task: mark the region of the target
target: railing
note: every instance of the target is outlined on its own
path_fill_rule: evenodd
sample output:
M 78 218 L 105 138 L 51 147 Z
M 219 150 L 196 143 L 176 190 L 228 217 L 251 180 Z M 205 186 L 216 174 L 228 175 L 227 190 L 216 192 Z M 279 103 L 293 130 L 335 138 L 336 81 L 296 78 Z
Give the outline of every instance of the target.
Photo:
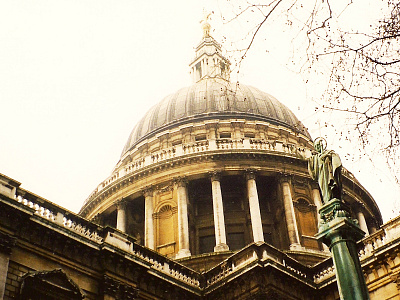
M 365 237 L 365 238 L 358 242 L 359 252 L 359 257 L 362 264 L 366 262 L 374 256 L 375 254 L 380 252 L 391 245 L 393 241 L 400 239 L 400 216 L 386 223 L 376 232 L 372 234 Z M 331 278 L 335 276 L 335 270 L 333 265 L 333 261 L 330 259 L 317 266 L 316 274 L 314 275 L 314 279 L 315 283 L 320 283 Z
M 313 276 L 312 277 L 311 269 L 299 263 L 282 252 L 267 244 L 264 243 L 260 244 L 251 244 L 227 259 L 209 271 L 205 274 L 207 286 L 211 286 L 219 282 L 229 276 L 233 275 L 237 272 L 241 272 L 242 269 L 247 266 L 258 263 L 263 264 L 267 262 L 270 262 L 276 265 L 297 277 L 306 280 L 312 280 Z
M 126 175 L 137 171 L 145 167 L 170 159 L 186 155 L 211 151 L 230 150 L 262 150 L 284 154 L 304 159 L 311 155 L 311 150 L 297 145 L 278 141 L 270 141 L 262 139 L 248 138 L 235 139 L 229 138 L 220 139 L 197 141 L 192 143 L 177 145 L 170 148 L 154 152 L 134 161 L 131 163 L 116 171 L 96 188 L 87 199 L 85 203 L 89 202 L 99 192 L 118 179 Z
M 223 279 L 241 271 L 246 267 L 252 264 L 263 264 L 269 262 L 301 279 L 318 284 L 334 279 L 335 273 L 332 259 L 328 259 L 312 268 L 304 266 L 284 253 L 265 243 L 251 244 L 208 271 L 204 276 L 145 247 L 136 244 L 124 234 L 114 229 L 105 228 L 89 221 L 25 190 L 18 188 L 15 197 L 8 201 L 14 201 L 33 210 L 33 214 L 40 218 L 97 243 L 99 246 L 109 243 L 129 253 L 136 259 L 144 261 L 150 268 L 166 274 L 193 287 L 199 288 L 203 286 L 203 281 L 208 287 L 219 283 Z M 393 242 L 400 239 L 400 216 L 383 225 L 378 231 L 366 237 L 357 244 L 360 249 L 359 256 L 362 264 L 366 263 L 378 253 L 382 253 L 385 248 L 391 246 Z
M 61 226 L 67 230 L 93 241 L 97 243 L 101 248 L 108 244 L 121 249 L 131 254 L 133 258 L 144 261 L 149 267 L 164 273 L 173 278 L 194 287 L 199 288 L 202 281 L 202 278 L 200 274 L 149 249 L 134 243 L 134 239 L 119 231 L 110 227 L 102 227 L 63 209 L 52 203 L 22 189 L 17 189 L 16 194 L 15 201 L 22 205 L 34 210 L 33 214 L 47 221 L 56 225 Z
M 97 232 L 97 225 L 96 225 L 57 206 L 52 204 L 45 200 L 22 189 L 18 189 L 16 192 L 16 198 L 15 198 L 17 202 L 34 210 L 34 214 L 48 221 L 59 225 L 66 229 L 85 237 L 93 241 L 98 242 L 102 242 L 103 240 L 101 232 Z
M 363 260 L 367 259 L 385 247 L 390 246 L 391 242 L 400 238 L 400 216 L 386 223 L 376 232 L 366 237 L 361 241 L 362 247 L 359 253 L 360 259 Z

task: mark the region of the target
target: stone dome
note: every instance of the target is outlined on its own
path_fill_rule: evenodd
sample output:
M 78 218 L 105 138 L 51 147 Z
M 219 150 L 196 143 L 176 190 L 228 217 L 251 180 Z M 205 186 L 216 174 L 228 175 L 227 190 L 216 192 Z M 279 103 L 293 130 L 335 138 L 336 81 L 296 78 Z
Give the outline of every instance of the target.
M 139 142 L 169 128 L 174 127 L 190 122 L 212 118 L 222 119 L 227 118 L 244 118 L 248 120 L 255 120 L 266 121 L 276 125 L 280 125 L 311 138 L 306 128 L 296 117 L 292 111 L 272 96 L 254 87 L 242 84 L 235 84 L 223 79 L 217 78 L 205 78 L 190 86 L 181 89 L 165 98 L 160 102 L 151 108 L 137 124 L 131 133 L 122 153 L 122 156 Z

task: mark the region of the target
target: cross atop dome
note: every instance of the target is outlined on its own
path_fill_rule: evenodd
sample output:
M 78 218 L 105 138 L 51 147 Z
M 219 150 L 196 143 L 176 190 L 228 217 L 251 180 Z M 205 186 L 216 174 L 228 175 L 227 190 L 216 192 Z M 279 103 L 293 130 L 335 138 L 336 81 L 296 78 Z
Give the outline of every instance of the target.
M 198 82 L 204 78 L 219 78 L 224 79 L 229 81 L 230 73 L 230 63 L 228 59 L 224 57 L 221 53 L 222 51 L 221 46 L 210 34 L 211 25 L 209 23 L 210 17 L 213 13 L 204 14 L 204 19 L 200 23 L 202 24 L 203 36 L 202 40 L 199 45 L 195 49 L 195 57 L 190 64 L 190 72 L 194 83 Z

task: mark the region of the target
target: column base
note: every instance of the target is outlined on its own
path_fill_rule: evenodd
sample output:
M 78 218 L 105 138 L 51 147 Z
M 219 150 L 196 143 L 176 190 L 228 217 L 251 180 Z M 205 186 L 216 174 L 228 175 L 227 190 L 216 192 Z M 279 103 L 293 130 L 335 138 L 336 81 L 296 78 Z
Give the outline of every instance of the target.
M 177 259 L 191 256 L 191 253 L 189 249 L 182 249 L 180 250 L 179 250 L 175 257 Z
M 294 251 L 299 250 L 304 250 L 304 248 L 300 245 L 302 244 L 295 243 L 293 245 L 292 243 L 289 247 L 289 249 Z
M 223 243 L 216 245 L 214 248 L 214 252 L 220 252 L 229 251 L 229 248 L 227 244 L 224 244 Z

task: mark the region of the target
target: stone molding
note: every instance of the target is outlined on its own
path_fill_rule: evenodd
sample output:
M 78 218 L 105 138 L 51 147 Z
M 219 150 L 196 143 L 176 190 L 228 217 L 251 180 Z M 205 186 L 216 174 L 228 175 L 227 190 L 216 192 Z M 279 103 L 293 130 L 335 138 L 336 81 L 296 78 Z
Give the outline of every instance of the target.
M 213 172 L 209 172 L 209 174 L 211 181 L 220 181 L 221 179 L 221 171 L 211 171 Z
M 0 232 L 0 251 L 8 255 L 10 255 L 12 251 L 12 248 L 15 246 L 17 238 L 13 236 L 12 235 Z
M 117 300 L 121 299 L 131 300 L 138 299 L 139 291 L 138 289 L 130 285 L 126 284 L 111 277 L 107 275 L 103 275 L 103 293 L 104 295 L 108 295 L 113 297 Z

